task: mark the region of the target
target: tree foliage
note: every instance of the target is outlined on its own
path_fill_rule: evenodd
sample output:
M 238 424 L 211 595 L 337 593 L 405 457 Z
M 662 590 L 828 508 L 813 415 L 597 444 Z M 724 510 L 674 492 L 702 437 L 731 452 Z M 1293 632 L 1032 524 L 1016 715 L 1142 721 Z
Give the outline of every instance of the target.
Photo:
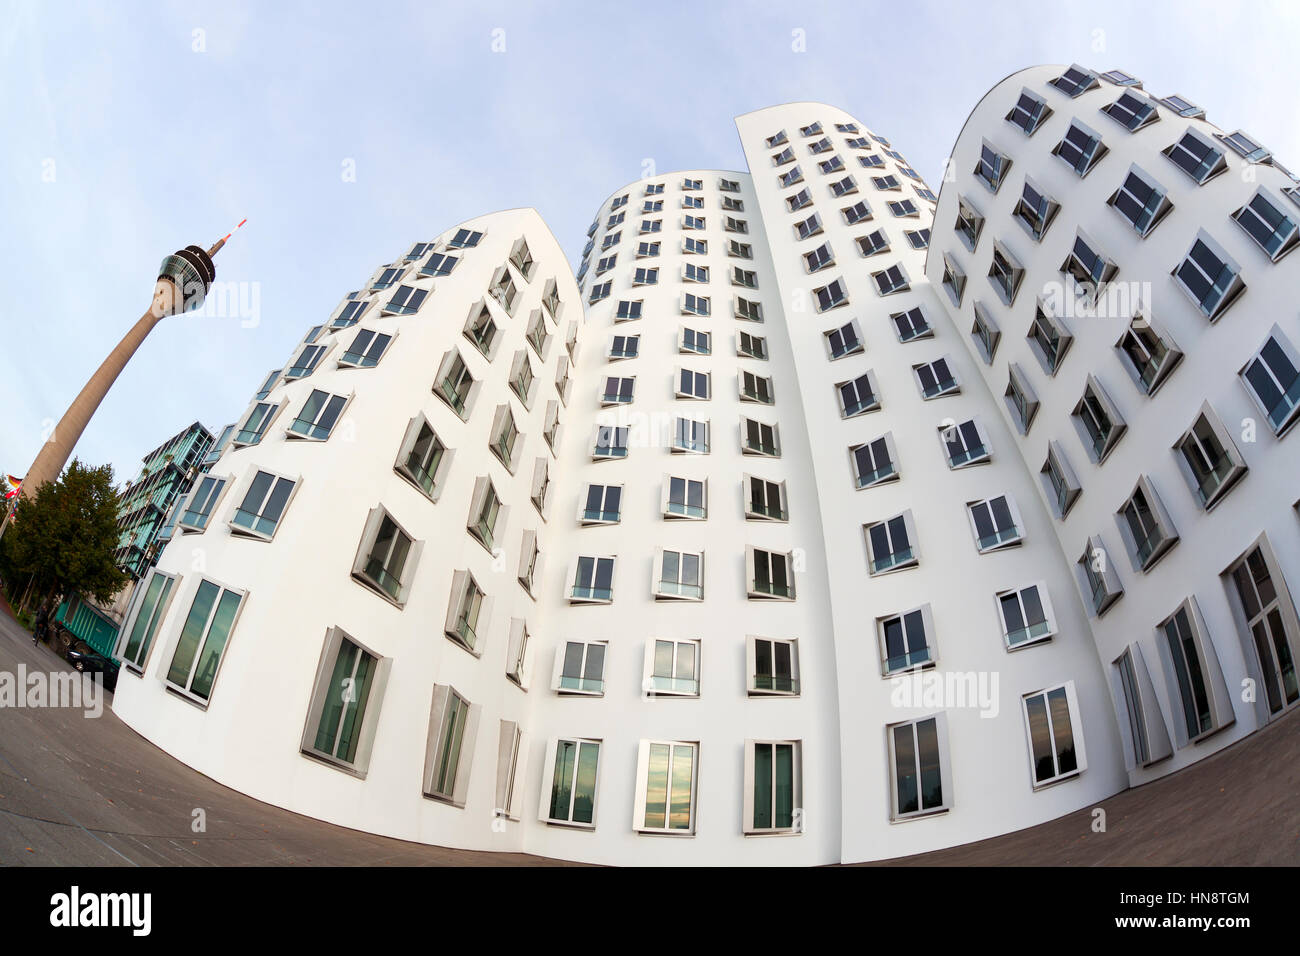
M 74 459 L 58 479 L 42 485 L 33 497 L 23 496 L 15 509 L 12 521 L 2 541 L 5 577 L 12 583 L 30 577 L 35 595 L 56 599 L 73 594 L 91 597 L 106 604 L 129 580 L 116 566 L 113 555 L 119 539 L 117 524 L 118 496 L 113 486 L 113 473 L 110 465 L 91 468 Z

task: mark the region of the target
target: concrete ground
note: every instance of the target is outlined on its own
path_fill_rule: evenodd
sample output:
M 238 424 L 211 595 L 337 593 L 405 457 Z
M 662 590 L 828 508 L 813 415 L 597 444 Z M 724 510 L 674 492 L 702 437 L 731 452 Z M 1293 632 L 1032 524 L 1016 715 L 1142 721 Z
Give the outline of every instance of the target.
M 337 827 L 264 804 L 225 787 L 179 763 L 136 734 L 107 709 L 99 719 L 87 720 L 78 709 L 0 707 L 0 866 L 262 865 L 465 866 L 559 865 L 555 861 L 528 855 L 464 851 L 404 842 Z M 1105 801 L 1107 832 L 1093 833 L 1091 808 L 1018 833 L 887 863 L 891 865 L 1297 865 L 1300 856 L 1300 718 L 1300 711 L 1185 771 Z M 33 646 L 29 634 L 0 608 L 0 672 L 15 673 L 19 664 L 44 672 L 71 670 L 49 648 Z M 198 806 L 207 811 L 206 833 L 190 832 L 191 811 Z

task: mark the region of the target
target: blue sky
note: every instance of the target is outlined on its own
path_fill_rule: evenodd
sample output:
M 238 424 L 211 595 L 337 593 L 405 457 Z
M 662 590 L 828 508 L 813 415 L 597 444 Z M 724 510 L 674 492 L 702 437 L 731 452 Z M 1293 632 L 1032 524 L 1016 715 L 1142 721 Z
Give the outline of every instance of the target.
M 218 316 L 180 316 L 161 323 L 117 383 L 76 449 L 85 461 L 114 464 L 119 481 L 134 475 L 142 455 L 196 418 L 215 430 L 239 414 L 267 371 L 282 366 L 296 342 L 376 266 L 461 220 L 507 207 L 536 206 L 576 262 L 597 205 L 614 189 L 639 177 L 648 158 L 661 173 L 682 168 L 744 168 L 733 117 L 764 106 L 803 99 L 834 103 L 885 136 L 937 187 L 948 151 L 973 105 L 995 82 L 1026 65 L 1075 62 L 1134 73 L 1157 95 L 1178 92 L 1207 108 L 1211 121 L 1252 133 L 1294 169 L 1300 165 L 1300 131 L 1289 67 L 1300 39 L 1300 5 L 1285 2 L 881 3 L 874 2 L 589 4 L 530 0 L 512 3 L 0 3 L 0 279 L 4 338 L 0 353 L 0 468 L 20 476 L 85 379 L 147 305 L 160 257 L 189 242 L 208 245 L 245 216 L 249 224 L 218 257 L 218 279 L 257 285 L 260 321 Z M 803 31 L 805 53 L 792 49 L 795 30 Z

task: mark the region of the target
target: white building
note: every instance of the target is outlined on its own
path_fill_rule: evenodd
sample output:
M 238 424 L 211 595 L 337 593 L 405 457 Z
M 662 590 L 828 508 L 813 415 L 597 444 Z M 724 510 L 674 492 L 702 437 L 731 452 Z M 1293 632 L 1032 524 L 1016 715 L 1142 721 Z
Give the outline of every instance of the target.
M 811 102 L 765 109 L 737 119 L 750 172 L 699 170 L 644 177 L 607 197 L 593 222 L 576 284 L 557 242 L 533 210 L 505 211 L 468 222 L 382 266 L 269 375 L 199 485 L 123 630 L 117 713 L 158 746 L 218 781 L 268 802 L 349 827 L 430 843 L 608 863 L 807 864 L 887 858 L 955 845 L 1047 821 L 1209 753 L 1268 720 L 1268 694 L 1249 705 L 1231 695 L 1246 675 L 1294 701 L 1294 610 L 1283 586 L 1261 626 L 1278 628 L 1272 671 L 1260 668 L 1227 572 L 1256 542 L 1275 585 L 1300 574 L 1283 442 L 1262 419 L 1257 444 L 1234 443 L 1236 419 L 1259 414 L 1237 375 L 1284 316 L 1241 297 L 1225 321 L 1252 327 L 1212 351 L 1186 347 L 1220 327 L 1181 313 L 1169 275 L 1202 228 L 1246 264 L 1251 236 L 1220 221 L 1263 187 L 1283 205 L 1289 178 L 1262 165 L 1259 184 L 1168 184 L 1175 209 L 1146 240 L 1124 230 L 1105 182 L 1168 145 L 1087 114 L 1125 91 L 1105 83 L 1072 99 L 1051 84 L 1064 68 L 1037 68 L 1008 79 L 982 100 L 954 150 L 955 175 L 936 198 L 891 145 L 839 110 Z M 1131 318 L 1067 320 L 1074 344 L 1049 378 L 1029 329 L 1078 233 L 1104 243 L 1117 279 L 1150 278 L 1152 328 L 1170 328 L 1184 354 L 1144 416 L 1115 346 Z M 1209 399 L 1215 435 L 1253 479 L 1226 471 L 1207 514 L 1188 496 L 1198 483 L 1173 448 Z M 1138 487 L 1180 549 L 1161 541 L 1143 573 L 1125 566 L 1116 512 Z M 1070 414 L 1092 382 L 1132 433 L 1090 469 Z M 1102 125 L 1111 156 L 1083 181 L 1050 151 L 1074 118 Z M 1192 670 L 1179 649 L 1195 649 L 1212 723 L 1187 743 L 1177 686 Z M 1041 242 L 1011 223 L 1025 173 L 1058 204 Z M 1079 558 L 1095 537 L 1115 556 L 1100 580 L 1126 596 L 1098 612 Z M 1241 274 L 1255 301 L 1283 302 L 1277 264 L 1263 254 Z M 1005 120 L 1024 86 L 1053 110 L 1029 138 Z M 1040 470 L 1050 445 L 1072 483 L 1064 520 Z M 995 247 L 1016 266 L 1005 304 L 985 278 Z M 978 301 L 981 320 L 1006 332 L 989 363 L 970 333 Z M 1004 393 L 1010 373 L 1039 410 L 1025 430 Z M 953 226 L 960 200 L 984 219 L 971 250 Z M 993 193 L 974 174 L 984 140 L 995 147 Z M 1159 627 L 1182 605 L 1187 636 L 1172 649 Z M 1157 106 L 1166 131 L 1202 124 Z M 944 268 L 972 276 L 954 304 Z

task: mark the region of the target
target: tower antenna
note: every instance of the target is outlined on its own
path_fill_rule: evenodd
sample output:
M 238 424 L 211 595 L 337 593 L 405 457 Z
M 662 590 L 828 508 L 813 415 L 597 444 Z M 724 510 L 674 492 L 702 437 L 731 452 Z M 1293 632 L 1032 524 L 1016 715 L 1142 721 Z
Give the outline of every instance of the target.
M 216 254 L 225 244 L 231 237 L 237 231 L 247 222 L 246 216 L 232 230 L 219 240 L 209 249 L 207 253 L 210 258 Z

